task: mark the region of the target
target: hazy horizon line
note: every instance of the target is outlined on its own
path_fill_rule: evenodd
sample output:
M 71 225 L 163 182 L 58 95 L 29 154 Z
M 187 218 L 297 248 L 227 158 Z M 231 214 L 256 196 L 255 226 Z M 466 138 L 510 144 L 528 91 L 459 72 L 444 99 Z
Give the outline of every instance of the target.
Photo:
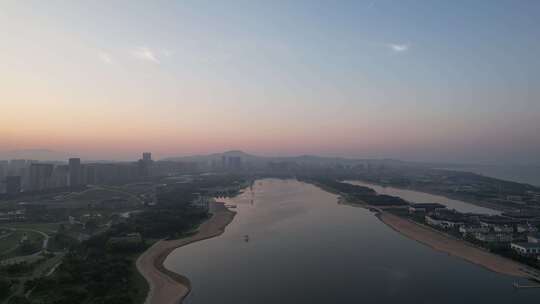
M 176 158 L 205 157 L 217 154 L 233 153 L 234 152 L 262 158 L 295 158 L 307 156 L 308 157 L 315 157 L 331 159 L 355 160 L 359 161 L 366 160 L 377 160 L 398 161 L 408 163 L 449 165 L 454 166 L 540 166 L 540 163 L 532 162 L 527 163 L 519 162 L 487 161 L 470 162 L 448 161 L 424 160 L 413 160 L 391 157 L 376 157 L 372 156 L 368 157 L 357 157 L 311 153 L 287 154 L 250 153 L 240 149 L 231 149 L 220 152 L 181 153 L 162 155 L 155 159 L 159 161 Z M 71 158 L 80 158 L 86 162 L 128 162 L 138 160 L 135 158 L 124 157 L 102 158 L 81 157 L 82 153 L 74 153 L 55 150 L 47 148 L 31 148 L 29 149 L 22 149 L 0 150 L 0 160 L 7 160 L 20 159 L 55 162 L 64 162 Z M 9 154 L 16 154 L 19 153 L 47 153 L 62 154 L 48 158 L 41 156 L 22 155 L 18 156 Z M 141 155 L 144 152 L 153 152 L 150 150 L 140 151 Z

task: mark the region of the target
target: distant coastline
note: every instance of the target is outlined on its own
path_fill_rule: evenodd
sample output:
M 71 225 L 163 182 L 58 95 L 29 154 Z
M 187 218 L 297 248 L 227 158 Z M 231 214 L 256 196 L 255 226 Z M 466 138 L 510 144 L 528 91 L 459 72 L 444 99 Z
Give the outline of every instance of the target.
M 520 183 L 524 183 L 539 187 L 540 187 L 540 165 L 465 165 L 457 165 L 455 166 L 443 167 L 439 169 L 465 172 L 469 172 L 481 175 L 498 179 L 511 181 Z

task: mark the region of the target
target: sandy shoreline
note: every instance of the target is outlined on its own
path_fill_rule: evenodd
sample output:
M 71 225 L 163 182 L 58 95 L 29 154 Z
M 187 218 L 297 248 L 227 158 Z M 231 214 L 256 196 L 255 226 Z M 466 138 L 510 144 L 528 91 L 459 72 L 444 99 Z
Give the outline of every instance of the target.
M 526 278 L 531 277 L 522 269 L 527 269 L 527 266 L 476 247 L 470 244 L 465 241 L 456 239 L 434 230 L 420 225 L 411 221 L 383 211 L 376 216 L 383 222 L 393 229 L 405 236 L 428 246 L 434 249 L 462 259 L 490 270 L 498 273 L 517 277 Z
M 224 232 L 225 228 L 233 219 L 236 213 L 226 208 L 223 203 L 212 203 L 210 212 L 212 213 L 211 218 L 201 224 L 197 233 L 191 236 L 176 240 L 160 240 L 148 249 L 137 259 L 136 264 L 138 270 L 143 276 L 149 284 L 149 291 L 144 304 L 179 304 L 188 295 L 191 289 L 190 279 L 164 268 L 163 263 L 169 254 L 176 248 L 198 241 L 214 237 L 220 235 Z

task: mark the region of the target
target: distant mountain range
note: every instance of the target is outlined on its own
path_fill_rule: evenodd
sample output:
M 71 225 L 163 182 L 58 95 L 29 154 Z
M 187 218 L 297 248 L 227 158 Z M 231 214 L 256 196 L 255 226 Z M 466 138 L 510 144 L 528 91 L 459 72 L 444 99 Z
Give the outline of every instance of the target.
M 161 160 L 168 161 L 193 162 L 202 162 L 221 161 L 222 157 L 241 157 L 244 163 L 259 164 L 271 162 L 293 162 L 301 164 L 310 164 L 314 165 L 329 164 L 344 164 L 349 165 L 370 163 L 375 164 L 383 164 L 391 166 L 430 166 L 429 164 L 408 162 L 391 159 L 358 159 L 338 157 L 327 157 L 312 155 L 288 156 L 272 157 L 274 156 L 259 156 L 236 150 L 228 151 L 227 152 L 204 155 L 199 155 L 179 157 L 170 157 Z
M 495 164 L 485 165 L 417 162 L 413 162 L 390 159 L 358 159 L 338 157 L 325 157 L 313 155 L 306 155 L 283 157 L 259 156 L 236 150 L 219 153 L 215 153 L 204 155 L 197 155 L 178 157 L 169 157 L 160 160 L 167 161 L 192 162 L 204 162 L 221 161 L 223 156 L 234 156 L 241 157 L 243 162 L 257 165 L 261 165 L 270 162 L 292 162 L 300 164 L 324 165 L 325 164 L 344 164 L 348 165 L 363 164 L 383 165 L 393 167 L 405 167 L 442 168 L 450 170 L 467 171 L 493 177 L 528 183 L 535 185 L 540 185 L 540 165 L 511 165 Z M 51 150 L 47 149 L 19 149 L 21 150 L 0 151 L 0 160 L 21 159 L 25 159 L 54 162 L 66 162 L 69 157 L 73 157 L 72 153 Z M 101 161 L 94 160 L 91 162 L 113 162 L 107 160 Z

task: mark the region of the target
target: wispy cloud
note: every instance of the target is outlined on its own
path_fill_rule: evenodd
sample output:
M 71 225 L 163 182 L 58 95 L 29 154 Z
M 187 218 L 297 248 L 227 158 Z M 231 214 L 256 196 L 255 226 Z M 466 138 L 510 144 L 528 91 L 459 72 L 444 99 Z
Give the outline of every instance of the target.
M 386 45 L 393 51 L 396 52 L 404 52 L 408 51 L 410 47 L 409 46 L 408 44 L 392 44 L 394 43 Z
M 99 51 L 98 54 L 98 58 L 103 62 L 107 64 L 111 64 L 113 63 L 113 59 L 111 55 L 108 53 L 103 51 Z
M 131 53 L 134 58 L 145 61 L 148 61 L 156 64 L 160 64 L 160 61 L 154 51 L 147 47 L 139 47 L 132 50 Z
M 162 55 L 166 57 L 171 57 L 174 53 L 174 52 L 168 49 L 164 49 L 159 53 Z

